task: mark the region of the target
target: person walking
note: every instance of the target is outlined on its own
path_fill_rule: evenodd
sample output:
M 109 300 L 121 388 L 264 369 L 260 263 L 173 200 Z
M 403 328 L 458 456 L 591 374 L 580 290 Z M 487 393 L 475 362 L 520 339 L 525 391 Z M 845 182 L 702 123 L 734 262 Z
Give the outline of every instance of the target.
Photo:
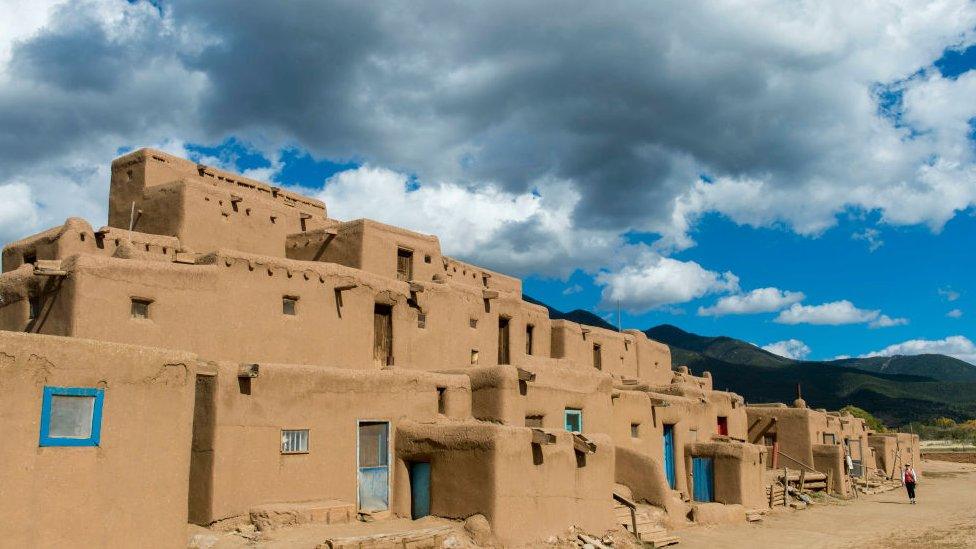
M 918 474 L 910 464 L 906 464 L 904 469 L 902 472 L 902 481 L 906 489 L 911 504 L 915 504 L 915 489 L 918 478 Z

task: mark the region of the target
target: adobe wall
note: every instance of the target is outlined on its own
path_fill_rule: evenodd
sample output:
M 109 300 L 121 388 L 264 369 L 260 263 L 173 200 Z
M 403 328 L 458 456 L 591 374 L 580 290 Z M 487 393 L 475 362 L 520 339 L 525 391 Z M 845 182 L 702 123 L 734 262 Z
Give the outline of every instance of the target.
M 403 421 L 398 431 L 397 442 L 401 471 L 406 471 L 405 463 L 411 460 L 431 459 L 431 510 L 434 515 L 462 518 L 477 513 L 485 515 L 498 542 L 503 546 L 531 543 L 562 532 L 574 524 L 587 531 L 601 534 L 615 525 L 611 510 L 614 452 L 607 436 L 601 435 L 590 437 L 596 448 L 594 453 L 582 454 L 574 450 L 572 434 L 554 430 L 555 444 L 533 444 L 531 429 L 487 424 L 434 425 Z M 408 486 L 400 486 L 398 501 L 407 501 Z
M 699 442 L 686 445 L 685 458 L 685 466 L 689 488 L 692 492 L 695 480 L 692 473 L 692 457 L 712 457 L 714 466 L 714 502 L 726 504 L 740 504 L 748 508 L 758 508 L 769 507 L 764 482 L 765 460 L 765 448 L 755 444 L 715 442 Z
M 3 545 L 13 547 L 130 547 L 143 545 L 150 538 L 157 547 L 186 547 L 187 484 L 196 356 L 186 353 L 77 339 L 0 331 L 0 431 L 5 435 L 0 453 L 0 514 L 3 518 Z M 96 447 L 39 447 L 40 416 L 44 386 L 104 388 L 100 445 Z
M 850 497 L 852 485 L 845 481 L 846 475 L 845 453 L 843 447 L 838 444 L 813 444 L 813 469 L 828 475 L 831 493 L 844 497 Z
M 765 418 L 776 417 L 776 425 L 769 430 L 768 434 L 775 434 L 780 456 L 778 462 L 779 467 L 800 468 L 798 461 L 804 465 L 814 467 L 813 445 L 816 431 L 813 427 L 815 413 L 811 409 L 767 406 L 746 406 L 747 417 L 750 425 Z M 770 455 L 770 463 L 775 458 Z M 762 444 L 761 438 L 757 443 Z
M 285 241 L 288 234 L 325 225 L 326 209 L 322 202 L 231 173 L 204 166 L 151 149 L 141 149 L 113 160 L 109 204 L 109 226 L 171 236 L 180 238 L 184 246 L 194 251 L 205 252 L 224 247 L 283 257 L 285 253 Z
M 459 419 L 470 416 L 470 390 L 465 377 L 398 370 L 367 372 L 320 367 L 261 363 L 259 373 L 245 388 L 238 382 L 238 363 L 221 362 L 217 367 L 212 409 L 212 476 L 195 486 L 211 495 L 196 496 L 197 501 L 210 503 L 209 509 L 200 509 L 194 518 L 195 522 L 206 523 L 247 513 L 252 506 L 268 503 L 336 499 L 355 504 L 357 500 L 357 420 L 390 421 L 390 441 L 394 439 L 400 421 L 406 418 L 423 421 L 446 417 Z M 309 429 L 309 452 L 305 454 L 281 454 L 281 429 Z M 438 386 L 445 391 L 446 416 L 438 414 Z M 393 472 L 393 485 L 403 481 Z M 198 459 L 207 460 L 206 453 L 200 453 Z
M 637 363 L 637 379 L 652 386 L 669 384 L 673 376 L 670 348 L 665 344 L 650 339 L 641 331 L 628 329 L 621 332 L 632 337 L 636 345 Z M 621 371 L 620 375 L 627 375 Z
M 533 381 L 520 380 L 516 366 L 494 366 L 455 371 L 470 376 L 472 393 L 472 409 L 475 418 L 515 426 L 527 426 L 529 416 L 540 422 L 543 429 L 565 430 L 564 415 L 566 409 L 578 409 L 582 411 L 582 432 L 588 436 L 592 433 L 610 433 L 612 424 L 611 405 L 611 381 L 607 375 L 567 368 L 561 361 L 546 361 L 541 360 L 524 363 L 518 367 L 536 376 Z

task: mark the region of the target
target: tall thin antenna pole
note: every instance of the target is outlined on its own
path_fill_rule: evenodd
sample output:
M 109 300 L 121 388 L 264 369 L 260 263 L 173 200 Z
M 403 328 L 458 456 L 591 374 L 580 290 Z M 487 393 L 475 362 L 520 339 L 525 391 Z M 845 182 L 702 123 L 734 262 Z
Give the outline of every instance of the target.
M 132 241 L 132 232 L 134 227 L 135 217 L 135 203 L 134 200 L 131 204 L 130 215 L 130 221 L 128 234 L 128 238 L 130 245 Z

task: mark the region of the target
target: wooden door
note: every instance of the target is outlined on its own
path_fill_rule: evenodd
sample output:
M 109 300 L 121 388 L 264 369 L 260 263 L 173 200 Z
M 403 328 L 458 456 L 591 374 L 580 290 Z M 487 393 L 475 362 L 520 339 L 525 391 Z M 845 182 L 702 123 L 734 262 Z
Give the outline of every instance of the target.
M 712 457 L 692 457 L 693 471 L 693 489 L 694 501 L 701 502 L 714 502 L 714 462 Z
M 674 426 L 670 424 L 665 424 L 663 430 L 663 453 L 665 474 L 669 485 L 671 489 L 675 489 L 676 481 L 675 467 L 674 436 Z
M 415 520 L 430 515 L 430 484 L 431 466 L 430 462 L 414 462 L 409 464 L 409 473 L 411 492 L 411 517 Z
M 383 367 L 392 364 L 392 306 L 383 304 L 376 304 L 374 308 L 374 346 L 373 344 L 374 363 L 379 367 Z

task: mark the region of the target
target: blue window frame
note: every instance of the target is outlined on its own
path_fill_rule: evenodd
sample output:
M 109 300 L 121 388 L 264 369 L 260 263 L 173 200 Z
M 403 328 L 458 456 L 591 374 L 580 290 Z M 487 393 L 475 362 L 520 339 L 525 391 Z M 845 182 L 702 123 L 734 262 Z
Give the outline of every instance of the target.
M 100 436 L 104 390 L 93 388 L 48 387 L 43 389 L 39 446 L 99 446 Z
M 582 410 L 567 408 L 565 411 L 565 429 L 570 432 L 577 433 L 582 433 L 583 425 Z

